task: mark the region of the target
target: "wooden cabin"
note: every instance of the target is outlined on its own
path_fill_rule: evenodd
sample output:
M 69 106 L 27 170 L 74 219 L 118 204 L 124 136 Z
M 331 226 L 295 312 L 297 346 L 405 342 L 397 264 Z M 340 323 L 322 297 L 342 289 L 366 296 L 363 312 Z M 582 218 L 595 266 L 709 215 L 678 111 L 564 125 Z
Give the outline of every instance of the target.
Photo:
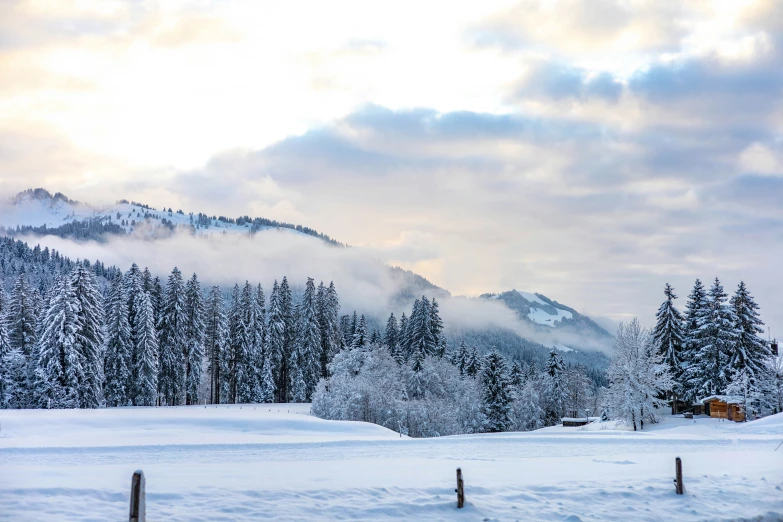
M 574 427 L 583 426 L 591 422 L 595 422 L 601 419 L 598 417 L 574 417 L 568 418 L 561 418 L 562 425 L 565 427 Z
M 742 397 L 721 395 L 715 395 L 700 400 L 704 407 L 704 413 L 713 418 L 725 419 L 737 422 L 743 422 L 746 420 L 744 410 L 742 406 L 744 401 Z

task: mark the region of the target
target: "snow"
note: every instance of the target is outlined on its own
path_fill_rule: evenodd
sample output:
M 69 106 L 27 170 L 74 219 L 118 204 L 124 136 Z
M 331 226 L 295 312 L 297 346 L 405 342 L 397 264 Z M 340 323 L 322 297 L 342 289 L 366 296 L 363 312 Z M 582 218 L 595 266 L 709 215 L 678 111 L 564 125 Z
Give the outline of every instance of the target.
M 533 432 L 468 435 L 428 439 L 409 439 L 370 423 L 323 421 L 308 415 L 308 405 L 247 405 L 230 407 L 124 408 L 98 410 L 0 411 L 0 520 L 119 520 L 127 517 L 130 482 L 134 470 L 144 469 L 147 487 L 147 513 L 150 520 L 326 520 L 629 520 L 732 520 L 765 516 L 767 520 L 783 520 L 783 451 L 773 451 L 783 438 L 783 414 L 743 424 L 704 418 L 689 420 L 670 416 L 638 433 L 614 422 L 596 422 L 580 428 L 551 427 Z M 464 510 L 456 511 L 455 468 L 463 468 L 467 504 Z M 677 497 L 672 483 L 675 457 L 682 457 L 686 495 Z
M 527 316 L 533 322 L 539 324 L 554 327 L 555 323 L 565 318 L 572 319 L 574 315 L 569 311 L 560 309 L 544 301 L 535 294 L 525 292 L 517 291 L 517 293 L 530 303 L 530 310 Z M 552 309 L 556 313 L 551 313 Z

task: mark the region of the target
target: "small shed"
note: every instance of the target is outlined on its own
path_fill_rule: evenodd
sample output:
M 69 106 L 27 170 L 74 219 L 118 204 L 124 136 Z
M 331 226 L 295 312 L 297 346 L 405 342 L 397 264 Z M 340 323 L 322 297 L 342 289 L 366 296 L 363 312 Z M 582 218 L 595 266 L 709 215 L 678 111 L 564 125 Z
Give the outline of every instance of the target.
M 705 398 L 700 401 L 704 406 L 706 414 L 713 418 L 718 418 L 738 422 L 745 422 L 745 413 L 742 407 L 744 402 L 743 398 L 738 396 L 718 395 L 714 395 L 709 397 Z

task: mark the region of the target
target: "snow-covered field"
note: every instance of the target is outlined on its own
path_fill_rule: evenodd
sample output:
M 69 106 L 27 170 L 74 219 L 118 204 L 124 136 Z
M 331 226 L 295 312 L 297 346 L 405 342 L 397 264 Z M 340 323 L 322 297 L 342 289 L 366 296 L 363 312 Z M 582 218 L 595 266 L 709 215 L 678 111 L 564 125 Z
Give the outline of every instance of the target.
M 126 520 L 132 471 L 143 468 L 147 481 L 147 514 L 149 520 L 311 520 L 315 519 L 394 520 L 783 520 L 783 449 L 773 451 L 783 439 L 783 414 L 742 425 L 703 418 L 694 421 L 671 417 L 643 432 L 618 431 L 611 423 L 589 425 L 588 429 L 555 427 L 532 432 L 410 439 L 380 427 L 364 423 L 325 421 L 309 416 L 307 404 L 230 407 L 129 408 L 73 411 L 0 411 L 0 520 Z M 672 482 L 676 455 L 683 458 L 686 495 L 676 496 Z M 466 509 L 456 510 L 455 468 L 462 467 L 466 486 Z

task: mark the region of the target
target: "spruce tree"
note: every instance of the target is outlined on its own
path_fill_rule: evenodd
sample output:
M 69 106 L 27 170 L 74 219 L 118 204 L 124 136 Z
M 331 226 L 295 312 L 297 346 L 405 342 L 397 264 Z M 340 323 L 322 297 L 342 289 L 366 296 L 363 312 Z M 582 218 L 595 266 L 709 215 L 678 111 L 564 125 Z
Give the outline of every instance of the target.
M 98 408 L 104 403 L 103 390 L 103 379 L 104 311 L 103 300 L 97 285 L 93 272 L 82 264 L 77 264 L 71 275 L 71 281 L 77 306 L 77 316 L 78 328 L 76 334 L 77 348 L 81 356 L 82 369 L 84 373 L 84 381 L 80 383 L 79 396 L 79 408 Z
M 208 360 L 208 366 L 207 370 L 209 375 L 210 403 L 215 404 L 221 404 L 221 361 L 225 354 L 227 338 L 226 320 L 222 293 L 219 286 L 213 286 L 209 294 L 206 305 L 205 336 L 205 349 Z
M 672 287 L 667 283 L 664 290 L 666 299 L 660 306 L 656 316 L 657 320 L 656 326 L 653 332 L 653 338 L 656 348 L 669 368 L 670 373 L 673 377 L 675 383 L 680 383 L 683 370 L 682 354 L 685 337 L 684 327 L 685 319 L 673 303 L 677 298 Z M 672 392 L 673 412 L 676 407 L 676 393 L 681 393 L 683 387 L 677 384 Z
M 268 317 L 266 333 L 266 348 L 269 356 L 273 362 L 273 373 L 275 374 L 277 402 L 287 402 L 288 378 L 288 362 L 286 354 L 284 353 L 285 345 L 285 321 L 280 303 L 280 292 L 278 283 L 275 279 L 269 300 Z
M 482 362 L 477 347 L 473 346 L 465 371 L 466 371 L 466 374 L 472 377 L 476 377 L 480 373 L 482 369 Z
M 679 380 L 684 399 L 690 402 L 694 402 L 699 398 L 698 383 L 695 377 L 699 374 L 700 364 L 697 356 L 700 351 L 702 344 L 701 330 L 708 313 L 708 303 L 706 290 L 701 281 L 696 279 L 693 289 L 688 299 L 684 333 L 684 343 L 681 358 L 682 369 Z
M 190 405 L 199 403 L 199 388 L 202 374 L 204 354 L 205 326 L 204 322 L 205 308 L 201 286 L 195 273 L 188 282 L 185 291 L 185 350 L 184 354 L 185 364 L 185 380 L 186 404 Z
M 168 279 L 161 314 L 159 333 L 159 370 L 158 383 L 162 401 L 166 405 L 174 405 L 181 404 L 184 398 L 185 370 L 185 363 L 184 359 L 187 341 L 186 330 L 187 323 L 185 297 L 185 287 L 181 272 L 175 267 Z
M 438 356 L 443 357 L 445 349 L 445 339 L 442 334 L 444 326 L 439 313 L 439 306 L 434 297 L 429 305 L 429 324 L 432 338 L 433 352 Z
M 228 325 L 228 347 L 226 355 L 226 369 L 224 375 L 226 384 L 225 403 L 233 404 L 238 402 L 239 389 L 244 378 L 244 368 L 242 367 L 244 359 L 244 333 L 243 316 L 241 302 L 241 292 L 238 284 L 235 284 L 229 306 L 227 319 Z
M 511 404 L 513 400 L 506 362 L 502 356 L 493 350 L 485 359 L 481 376 L 481 380 L 483 388 L 483 399 L 482 410 L 486 418 L 485 431 L 490 432 L 500 432 L 508 430 L 512 423 L 511 414 Z
M 321 333 L 316 305 L 316 291 L 313 279 L 308 278 L 299 308 L 299 321 L 297 345 L 298 356 L 298 365 L 301 371 L 305 386 L 305 399 L 309 400 L 321 375 Z
M 133 388 L 134 392 L 133 403 L 139 406 L 152 406 L 156 405 L 158 393 L 158 386 L 159 348 L 157 332 L 155 325 L 155 313 L 150 292 L 145 292 L 136 299 L 138 332 L 135 341 L 134 353 L 136 353 L 135 367 L 133 373 L 137 377 Z
M 367 326 L 365 317 L 363 313 L 357 323 L 357 325 L 353 337 L 351 347 L 354 349 L 362 349 L 368 344 L 369 340 L 367 332 Z
M 399 328 L 398 347 L 399 356 L 405 361 L 407 361 L 410 355 L 410 345 L 409 324 L 409 320 L 403 311 L 400 318 Z
M 34 400 L 38 408 L 78 408 L 80 404 L 80 390 L 85 380 L 82 355 L 79 350 L 77 336 L 79 329 L 78 304 L 70 277 L 60 276 L 54 285 L 47 308 L 41 320 L 41 332 L 37 348 L 38 359 L 35 374 Z
M 258 358 L 254 342 L 255 314 L 255 298 L 252 286 L 247 281 L 241 293 L 238 312 L 239 316 L 235 324 L 236 332 L 234 336 L 235 347 L 236 403 L 251 403 L 258 399 L 260 385 L 255 365 Z
M 558 424 L 563 416 L 566 408 L 565 389 L 564 377 L 565 371 L 565 366 L 562 359 L 554 347 L 550 352 L 546 370 L 545 385 L 545 398 L 546 405 L 545 412 L 548 425 Z
M 19 349 L 26 358 L 30 358 L 37 339 L 36 330 L 36 306 L 33 289 L 28 282 L 26 275 L 22 273 L 18 277 L 13 286 L 8 304 L 8 310 L 5 318 L 6 322 L 10 349 Z
M 734 329 L 737 336 L 729 362 L 731 374 L 730 379 L 734 381 L 734 376 L 743 371 L 747 374 L 748 385 L 753 389 L 757 389 L 762 375 L 766 370 L 765 363 L 767 358 L 771 356 L 771 351 L 766 342 L 758 335 L 764 332 L 763 325 L 758 312 L 758 306 L 742 280 L 730 302 L 733 310 L 735 319 Z
M 392 312 L 387 322 L 383 340 L 384 344 L 390 352 L 393 358 L 396 354 L 398 342 L 398 329 L 397 320 Z
M 470 353 L 463 338 L 460 344 L 459 348 L 457 352 L 455 365 L 456 365 L 460 373 L 460 376 L 464 376 L 467 374 L 467 370 L 470 360 Z
M 515 389 L 519 389 L 524 384 L 524 380 L 525 376 L 523 371 L 518 361 L 513 362 L 509 376 L 510 383 Z
M 113 281 L 108 295 L 107 306 L 106 342 L 104 360 L 105 381 L 104 392 L 107 406 L 125 406 L 131 404 L 135 383 L 132 378 L 132 354 L 134 349 L 128 317 L 128 297 L 125 292 L 122 273 L 118 271 Z

